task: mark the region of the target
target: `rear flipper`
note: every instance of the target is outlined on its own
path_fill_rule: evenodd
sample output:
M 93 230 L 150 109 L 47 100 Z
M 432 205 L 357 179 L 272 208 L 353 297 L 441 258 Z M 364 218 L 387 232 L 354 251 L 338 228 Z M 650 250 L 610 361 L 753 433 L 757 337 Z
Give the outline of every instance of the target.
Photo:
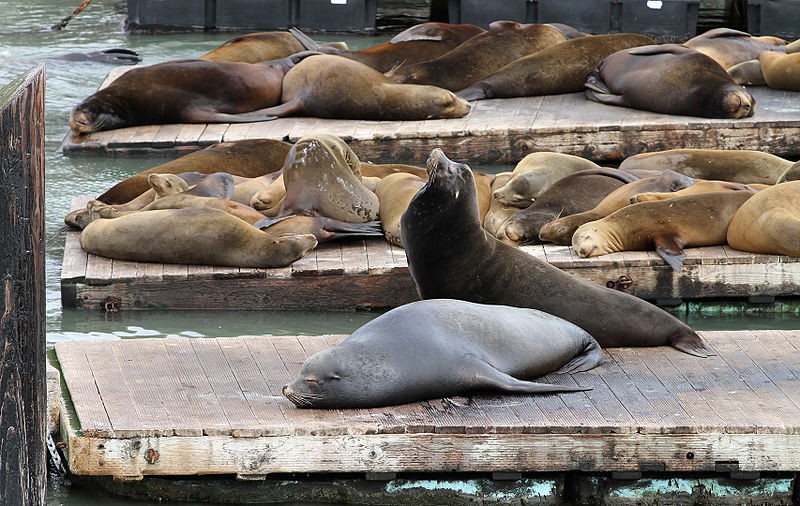
M 681 336 L 670 342 L 671 346 L 678 350 L 691 355 L 703 358 L 707 358 L 709 356 L 715 356 L 716 352 L 711 348 L 696 334 L 693 331 L 692 333 Z
M 683 261 L 686 257 L 683 247 L 686 243 L 679 236 L 660 234 L 653 237 L 656 253 L 660 256 L 672 267 L 674 271 L 680 271 L 682 267 Z
M 585 83 L 586 92 L 585 93 L 587 99 L 610 105 L 625 106 L 621 95 L 617 95 L 613 94 L 604 81 L 600 77 L 596 72 L 589 75 Z
M 329 218 L 321 217 L 321 223 L 324 230 L 333 234 L 330 240 L 341 239 L 371 237 L 385 237 L 379 220 L 362 223 L 354 223 L 346 222 Z
M 476 83 L 455 93 L 456 96 L 468 101 L 474 101 L 494 98 L 494 92 L 488 84 L 480 83 Z
M 320 51 L 320 45 L 310 37 L 303 32 L 299 29 L 295 27 L 289 27 L 288 31 L 308 50 L 316 51 Z
M 587 371 L 599 365 L 603 362 L 603 353 L 599 344 L 594 338 L 591 338 L 582 352 L 565 365 L 555 372 L 555 374 L 561 374 Z
M 551 384 L 520 380 L 498 370 L 484 362 L 480 362 L 482 370 L 476 371 L 474 389 L 497 390 L 512 393 L 530 393 L 535 394 L 542 393 L 560 393 L 584 391 L 591 390 L 592 387 L 571 386 Z

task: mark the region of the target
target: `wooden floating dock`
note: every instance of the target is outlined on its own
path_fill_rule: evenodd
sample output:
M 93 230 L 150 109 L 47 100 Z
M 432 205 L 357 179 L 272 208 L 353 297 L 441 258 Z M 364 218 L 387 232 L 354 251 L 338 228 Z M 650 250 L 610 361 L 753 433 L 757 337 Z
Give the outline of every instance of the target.
M 381 239 L 373 239 L 323 244 L 289 267 L 278 269 L 262 269 L 132 262 L 111 259 L 86 253 L 79 244 L 79 232 L 69 231 L 66 238 L 61 276 L 61 295 L 63 307 L 92 310 L 169 309 L 236 309 L 347 310 L 395 307 L 419 299 L 409 272 L 405 251 Z M 594 283 L 611 287 L 625 276 L 633 282 L 626 292 L 665 305 L 680 304 L 681 300 L 725 299 L 740 298 L 763 302 L 778 297 L 797 297 L 800 284 L 800 258 L 740 252 L 727 246 L 688 248 L 682 271 L 674 271 L 655 252 L 643 251 L 621 252 L 594 258 L 579 258 L 568 246 L 539 245 L 521 247 L 524 251 L 568 272 Z
M 462 118 L 418 121 L 360 121 L 294 117 L 271 121 L 237 124 L 189 124 L 155 125 L 125 128 L 75 137 L 69 133 L 62 146 L 65 154 L 135 155 L 159 153 L 183 153 L 223 141 L 264 138 L 294 142 L 305 135 L 322 132 L 336 135 L 346 140 L 361 159 L 376 162 L 420 162 L 426 160 L 432 148 L 439 147 L 456 160 L 473 163 L 515 163 L 532 151 L 552 151 L 576 155 L 597 161 L 618 161 L 637 153 L 677 148 L 740 149 L 759 150 L 785 157 L 800 156 L 800 93 L 775 90 L 765 87 L 750 87 L 757 103 L 756 114 L 750 118 L 731 120 L 668 115 L 600 104 L 586 99 L 583 93 L 477 101 L 468 115 Z M 131 67 L 113 69 L 101 87 L 106 85 Z
M 100 340 L 57 342 L 55 349 L 66 390 L 62 397 L 61 435 L 71 473 L 138 480 L 145 476 L 226 474 L 254 480 L 276 473 L 553 472 L 576 470 L 587 472 L 800 472 L 800 331 L 718 331 L 701 333 L 718 354 L 703 360 L 666 347 L 606 349 L 606 362 L 591 371 L 570 375 L 547 375 L 542 381 L 593 386 L 591 391 L 556 395 L 510 395 L 486 394 L 372 409 L 334 410 L 297 409 L 280 394 L 282 386 L 295 377 L 307 356 L 336 344 L 345 336 L 306 336 Z

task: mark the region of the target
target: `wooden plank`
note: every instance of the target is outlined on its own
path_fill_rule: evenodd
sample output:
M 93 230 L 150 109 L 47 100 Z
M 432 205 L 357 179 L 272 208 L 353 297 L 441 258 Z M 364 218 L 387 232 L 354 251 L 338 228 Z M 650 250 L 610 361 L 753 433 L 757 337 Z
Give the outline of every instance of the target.
M 348 241 L 341 244 L 342 266 L 344 275 L 359 275 L 368 274 L 369 270 L 366 243 L 363 239 L 356 241 Z
M 391 272 L 394 266 L 394 259 L 392 255 L 392 250 L 388 242 L 381 240 L 366 240 L 366 246 L 369 274 L 382 274 Z
M 56 354 L 58 358 L 63 381 L 68 385 L 71 399 L 77 415 L 81 430 L 88 436 L 109 436 L 113 434 L 111 423 L 97 388 L 94 376 L 83 348 L 78 346 L 71 346 L 69 342 L 62 342 L 55 345 Z
M 63 257 L 62 261 L 61 278 L 62 282 L 83 279 L 85 278 L 88 259 L 88 253 L 80 246 L 80 233 L 71 231 L 66 233 Z
M 182 132 L 183 124 L 167 124 L 163 126 L 162 124 L 154 136 L 152 142 L 152 147 L 157 148 L 167 148 L 175 146 L 176 140 Z
M 107 284 L 112 276 L 113 265 L 111 259 L 97 255 L 89 254 L 87 258 L 86 277 L 86 284 Z

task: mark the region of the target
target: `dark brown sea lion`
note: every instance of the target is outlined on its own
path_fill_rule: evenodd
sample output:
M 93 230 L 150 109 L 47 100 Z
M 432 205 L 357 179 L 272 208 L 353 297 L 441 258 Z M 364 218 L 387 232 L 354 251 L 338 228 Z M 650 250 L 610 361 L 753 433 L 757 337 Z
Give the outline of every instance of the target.
M 742 205 L 732 219 L 727 231 L 727 241 L 730 246 L 739 250 L 757 253 L 778 254 L 800 257 L 800 181 L 790 181 L 760 191 Z
M 304 52 L 279 60 L 257 63 L 214 62 L 200 59 L 171 61 L 133 69 L 84 100 L 73 109 L 70 116 L 70 127 L 76 135 L 137 125 L 183 123 L 223 123 L 261 121 L 273 118 L 261 110 L 280 103 L 282 83 L 288 70 L 315 52 Z
M 297 379 L 283 387 L 283 394 L 299 408 L 371 408 L 467 394 L 476 391 L 492 390 L 508 393 L 549 393 L 587 390 L 585 387 L 539 383 L 528 380 L 553 372 L 563 373 L 589 370 L 602 362 L 602 352 L 596 340 L 580 328 L 560 318 L 532 309 L 478 304 L 457 300 L 420 300 L 394 309 L 362 326 L 337 346 L 315 353 L 304 362 Z
M 662 201 L 645 202 L 625 207 L 602 219 L 584 224 L 576 230 L 572 240 L 573 250 L 582 257 L 592 257 L 619 251 L 640 250 L 654 250 L 675 270 L 680 271 L 684 257 L 683 247 L 715 246 L 725 244 L 728 225 L 738 208 L 755 194 L 745 191 L 721 191 L 684 196 Z
M 134 65 L 140 62 L 141 58 L 137 52 L 123 48 L 113 48 L 103 50 L 83 52 L 73 52 L 46 57 L 45 60 L 72 61 L 86 61 L 97 62 L 120 65 Z
M 539 233 L 542 226 L 562 216 L 585 211 L 592 208 L 611 192 L 638 179 L 632 175 L 616 169 L 600 168 L 579 171 L 568 175 L 557 181 L 538 197 L 532 204 L 511 216 L 502 224 L 496 237 L 505 242 L 516 245 L 540 244 Z
M 346 50 L 347 46 L 343 43 L 319 44 L 305 44 L 305 39 L 299 38 L 290 32 L 278 31 L 271 31 L 267 32 L 258 32 L 237 36 L 226 41 L 216 48 L 199 57 L 206 60 L 224 62 L 232 62 L 255 63 L 281 59 L 306 50 L 318 50 L 322 48 L 332 48 Z
M 118 218 L 94 220 L 82 232 L 80 238 L 81 245 L 87 252 L 111 258 L 130 261 L 233 266 L 238 267 L 269 268 L 284 267 L 301 258 L 318 244 L 312 234 L 289 235 L 277 237 L 262 231 L 240 219 L 220 210 L 208 208 L 184 208 L 132 213 Z
M 340 50 L 333 48 L 319 48 L 322 53 L 339 55 L 357 61 L 383 73 L 387 72 L 401 64 L 408 65 L 437 58 L 454 49 L 467 40 L 474 36 L 484 32 L 482 28 L 468 24 L 454 24 L 434 22 L 430 22 L 414 26 L 395 36 L 391 40 L 366 49 L 354 50 Z
M 299 215 L 319 215 L 349 223 L 360 223 L 378 220 L 379 212 L 379 199 L 361 183 L 360 164 L 359 160 L 346 143 L 336 136 L 325 134 L 317 134 L 301 138 L 292 147 L 283 166 L 283 181 L 286 189 L 286 193 L 279 216 Z
M 449 91 L 432 86 L 396 84 L 379 72 L 361 63 L 333 55 L 319 55 L 306 58 L 289 71 L 284 78 L 281 105 L 265 109 L 263 113 L 281 117 L 295 115 L 315 116 L 325 118 L 383 120 L 415 120 L 462 117 L 469 112 L 469 104 Z
M 630 204 L 631 198 L 643 192 L 662 191 L 676 191 L 686 187 L 693 183 L 693 179 L 671 170 L 665 170 L 658 175 L 639 179 L 631 182 L 613 191 L 604 198 L 592 209 L 560 217 L 542 226 L 539 232 L 539 237 L 542 241 L 549 242 L 559 245 L 571 245 L 574 232 L 577 228 L 585 223 L 600 219 Z
M 692 49 L 703 53 L 715 60 L 725 69 L 746 61 L 758 58 L 759 54 L 766 51 L 785 53 L 786 40 L 777 37 L 769 36 L 755 37 L 748 33 L 728 28 L 716 28 L 696 36 L 686 41 L 683 45 Z
M 619 169 L 628 171 L 643 170 L 663 171 L 669 169 L 693 178 L 748 183 L 774 184 L 779 176 L 792 165 L 791 161 L 765 152 L 749 150 L 676 149 L 671 150 L 643 153 L 626 158 L 620 165 Z
M 660 44 L 619 51 L 605 58 L 586 80 L 586 97 L 605 104 L 629 107 L 662 113 L 713 118 L 742 118 L 752 116 L 755 112 L 755 100 L 745 88 L 735 83 L 726 71 L 711 58 L 701 53 L 677 44 Z
M 653 39 L 644 35 L 636 34 L 608 34 L 573 39 L 544 49 L 511 62 L 491 74 L 456 93 L 460 97 L 470 101 L 495 98 L 503 98 L 557 94 L 583 91 L 586 78 L 605 57 L 623 49 L 653 44 Z
M 670 345 L 691 355 L 706 356 L 709 352 L 702 340 L 693 330 L 672 315 L 649 303 L 628 294 L 584 281 L 491 236 L 482 228 L 478 217 L 477 200 L 472 173 L 468 166 L 448 160 L 437 147 L 428 159 L 429 181 L 411 202 L 402 220 L 402 232 L 410 273 L 422 298 L 455 298 L 477 302 L 535 308 L 571 321 L 588 332 L 604 347 Z
M 454 91 L 460 90 L 484 78 L 510 62 L 548 47 L 565 41 L 566 37 L 559 31 L 551 26 L 539 24 L 522 24 L 511 21 L 495 21 L 489 25 L 489 31 L 473 37 L 451 51 L 435 59 L 411 65 L 404 65 L 392 71 L 390 77 L 397 83 L 407 83 L 428 84 Z
M 257 177 L 280 169 L 292 145 L 283 141 L 267 139 L 251 139 L 239 141 L 219 143 L 143 171 L 118 183 L 96 198 L 106 204 L 122 204 L 132 200 L 149 189 L 148 176 L 153 173 L 168 173 L 177 174 L 187 172 L 213 173 L 222 170 L 230 174 L 247 177 Z

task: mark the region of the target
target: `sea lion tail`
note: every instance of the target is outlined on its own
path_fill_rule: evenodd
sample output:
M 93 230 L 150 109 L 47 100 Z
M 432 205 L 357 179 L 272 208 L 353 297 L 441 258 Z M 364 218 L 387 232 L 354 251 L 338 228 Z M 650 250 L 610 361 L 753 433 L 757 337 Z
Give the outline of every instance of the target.
M 296 27 L 292 26 L 288 30 L 305 48 L 307 50 L 320 51 L 320 45 L 310 37 Z

